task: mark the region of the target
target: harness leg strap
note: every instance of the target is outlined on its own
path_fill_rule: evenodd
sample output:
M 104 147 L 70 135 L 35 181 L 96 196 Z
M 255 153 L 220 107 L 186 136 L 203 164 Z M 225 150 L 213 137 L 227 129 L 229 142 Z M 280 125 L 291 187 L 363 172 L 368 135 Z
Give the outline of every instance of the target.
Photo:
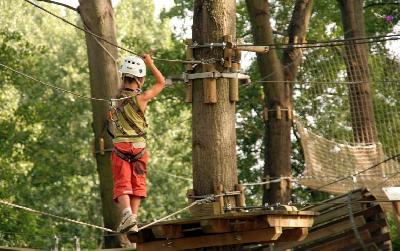
M 143 148 L 139 153 L 135 155 L 127 154 L 122 152 L 116 148 L 114 146 L 114 151 L 118 157 L 128 162 L 128 163 L 132 163 L 137 161 L 144 156 L 144 153 L 145 149 Z

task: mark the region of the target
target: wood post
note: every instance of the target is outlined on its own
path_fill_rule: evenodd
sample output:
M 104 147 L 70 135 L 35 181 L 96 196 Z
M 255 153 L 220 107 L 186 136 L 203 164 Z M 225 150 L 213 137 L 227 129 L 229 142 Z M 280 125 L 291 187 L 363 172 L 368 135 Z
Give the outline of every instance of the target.
M 192 39 L 186 39 L 185 42 L 186 46 L 187 44 L 186 53 L 186 60 L 191 61 L 192 61 L 194 57 L 193 56 L 193 49 L 188 47 L 188 46 L 192 44 Z M 185 68 L 187 72 L 189 72 L 193 70 L 193 64 L 185 64 Z
M 220 196 L 216 198 L 216 203 L 217 201 L 220 207 L 220 212 L 222 215 L 225 211 L 224 210 L 224 196 Z M 222 195 L 224 191 L 223 190 L 223 185 L 221 184 L 219 184 L 216 189 L 215 191 L 215 195 Z
M 217 103 L 217 92 L 216 79 L 214 78 L 204 78 L 203 81 L 204 101 L 204 103 L 208 103 L 206 104 L 213 103 Z M 203 71 L 206 72 L 215 72 L 216 70 L 214 65 L 212 64 L 205 64 L 203 67 Z
M 230 81 L 229 97 L 231 102 L 237 102 L 239 99 L 239 82 L 238 78 L 232 78 L 228 81 Z M 238 73 L 239 71 L 239 64 L 237 63 L 232 63 L 231 66 L 231 72 L 234 73 Z
M 192 80 L 189 80 L 188 84 L 187 82 L 186 91 L 186 95 L 185 102 L 188 103 L 192 103 L 192 95 L 193 91 L 192 84 Z
M 192 80 L 188 80 L 187 86 L 186 89 L 186 95 L 185 102 L 190 103 L 192 102 L 192 95 L 193 91 L 192 86 L 193 81 Z M 188 47 L 186 49 L 186 60 L 190 61 L 193 60 L 193 49 Z M 188 73 L 193 71 L 193 64 L 186 64 L 185 67 L 187 73 L 188 71 Z M 185 42 L 187 46 L 192 44 L 192 39 L 186 39 Z
M 193 203 L 194 202 L 194 198 L 192 196 L 196 195 L 194 194 L 194 190 L 192 189 L 188 189 L 186 195 L 188 199 L 189 204 L 190 203 Z
M 277 120 L 281 120 L 282 119 L 282 115 L 281 108 L 278 104 L 276 107 L 276 118 Z
M 244 187 L 243 184 L 239 184 L 235 185 L 235 191 L 240 191 L 240 195 L 236 195 L 235 200 L 236 198 L 236 205 L 239 207 L 244 207 L 246 206 L 245 199 Z
M 233 52 L 232 47 L 232 35 L 225 35 L 224 37 L 224 41 L 227 45 L 224 49 L 224 67 L 230 68 L 232 65 L 232 56 Z

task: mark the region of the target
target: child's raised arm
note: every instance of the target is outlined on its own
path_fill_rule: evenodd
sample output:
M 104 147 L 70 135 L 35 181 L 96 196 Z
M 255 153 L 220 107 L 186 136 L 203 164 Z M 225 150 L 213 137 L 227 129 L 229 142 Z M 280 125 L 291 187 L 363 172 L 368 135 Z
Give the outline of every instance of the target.
M 146 65 L 151 71 L 153 75 L 155 78 L 156 82 L 152 87 L 147 90 L 141 95 L 140 95 L 143 100 L 143 101 L 147 102 L 158 95 L 163 89 L 165 86 L 165 78 L 155 65 L 150 55 L 148 54 L 143 54 L 143 59 Z

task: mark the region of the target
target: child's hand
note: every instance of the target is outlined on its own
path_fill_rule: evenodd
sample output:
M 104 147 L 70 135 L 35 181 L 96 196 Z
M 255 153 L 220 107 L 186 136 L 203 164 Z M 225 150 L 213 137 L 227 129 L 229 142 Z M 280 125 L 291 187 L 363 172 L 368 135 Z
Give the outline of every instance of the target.
M 148 66 L 153 64 L 153 60 L 149 54 L 144 54 L 143 57 L 143 59 L 146 65 L 148 65 Z

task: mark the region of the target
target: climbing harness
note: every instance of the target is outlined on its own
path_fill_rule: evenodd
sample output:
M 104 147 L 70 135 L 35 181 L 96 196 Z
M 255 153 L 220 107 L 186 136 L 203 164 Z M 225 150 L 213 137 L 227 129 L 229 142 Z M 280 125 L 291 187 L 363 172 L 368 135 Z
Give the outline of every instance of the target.
M 121 151 L 116 148 L 114 148 L 114 151 L 118 157 L 129 163 L 133 163 L 137 161 L 143 157 L 145 153 L 145 149 L 143 148 L 139 153 L 134 155 L 121 152 Z
M 141 91 L 140 89 L 133 90 L 128 88 L 123 88 L 117 98 L 122 98 L 121 101 L 115 102 L 111 102 L 110 106 L 111 108 L 109 114 L 109 118 L 115 127 L 121 133 L 123 137 L 134 138 L 143 137 L 144 139 L 147 133 L 143 130 L 148 127 L 144 114 L 137 103 L 136 96 L 140 95 Z M 144 129 L 141 129 L 137 124 L 138 121 L 136 121 L 129 117 L 126 111 L 127 106 L 131 107 L 136 114 L 144 125 Z M 126 122 L 130 128 L 125 128 L 119 121 L 119 117 L 126 121 Z M 133 129 L 136 133 L 135 135 L 129 134 L 127 130 Z M 115 138 L 114 132 L 113 134 L 110 129 L 109 127 L 107 130 L 112 137 Z

